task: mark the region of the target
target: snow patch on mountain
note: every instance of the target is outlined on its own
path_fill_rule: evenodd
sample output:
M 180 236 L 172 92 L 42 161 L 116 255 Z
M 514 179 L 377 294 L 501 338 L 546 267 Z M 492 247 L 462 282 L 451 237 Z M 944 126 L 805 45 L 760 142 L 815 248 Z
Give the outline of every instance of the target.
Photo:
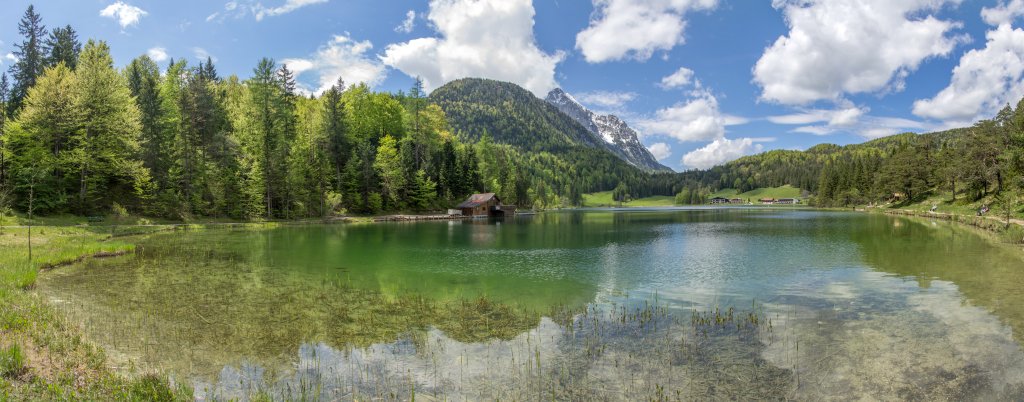
M 671 171 L 671 169 L 661 164 L 639 140 L 637 132 L 616 116 L 612 115 L 598 115 L 585 107 L 573 97 L 559 87 L 549 92 L 545 100 L 582 125 L 591 133 L 598 138 L 602 139 L 608 148 L 620 158 L 633 165 L 648 171 Z

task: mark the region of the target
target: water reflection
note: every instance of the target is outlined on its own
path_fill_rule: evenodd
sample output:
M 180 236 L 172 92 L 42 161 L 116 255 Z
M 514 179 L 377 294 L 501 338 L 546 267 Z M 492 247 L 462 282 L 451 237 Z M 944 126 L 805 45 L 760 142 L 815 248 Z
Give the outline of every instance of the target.
M 954 226 L 874 215 L 746 209 L 698 209 L 630 212 L 596 211 L 546 214 L 526 219 L 382 225 L 290 227 L 264 231 L 215 231 L 155 236 L 143 244 L 144 253 L 130 258 L 98 260 L 48 274 L 40 282 L 40 291 L 60 305 L 125 367 L 164 369 L 194 382 L 201 396 L 243 398 L 262 392 L 274 397 L 321 399 L 410 399 L 413 395 L 444 399 L 834 399 L 856 395 L 871 399 L 1024 400 L 1024 356 L 1020 337 L 1024 330 L 1024 258 L 1020 252 Z M 736 306 L 736 319 L 710 326 L 693 322 L 694 312 L 724 311 Z

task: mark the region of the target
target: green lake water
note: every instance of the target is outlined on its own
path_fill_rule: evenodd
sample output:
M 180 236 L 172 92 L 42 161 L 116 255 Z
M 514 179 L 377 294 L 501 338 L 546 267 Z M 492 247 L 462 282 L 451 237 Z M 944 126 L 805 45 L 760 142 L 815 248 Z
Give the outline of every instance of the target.
M 143 238 L 136 256 L 91 260 L 41 276 L 39 291 L 83 327 L 89 339 L 103 346 L 119 370 L 131 374 L 158 370 L 193 386 L 199 399 L 246 398 L 261 393 L 277 398 L 334 400 L 375 399 L 479 400 L 804 399 L 1023 400 L 1024 390 L 1024 252 L 953 224 L 879 215 L 784 209 L 716 208 L 551 212 L 513 219 L 359 225 L 293 226 L 256 230 L 202 230 L 158 234 Z

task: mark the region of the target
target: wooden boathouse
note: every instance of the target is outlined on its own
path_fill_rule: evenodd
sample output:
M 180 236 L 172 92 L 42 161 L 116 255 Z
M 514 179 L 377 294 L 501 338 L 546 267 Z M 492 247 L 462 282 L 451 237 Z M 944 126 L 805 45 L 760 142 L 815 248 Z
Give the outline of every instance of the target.
M 496 194 L 492 193 L 484 193 L 482 194 L 474 194 L 465 201 L 454 208 L 463 216 L 472 217 L 502 217 L 516 215 L 516 205 L 504 205 Z

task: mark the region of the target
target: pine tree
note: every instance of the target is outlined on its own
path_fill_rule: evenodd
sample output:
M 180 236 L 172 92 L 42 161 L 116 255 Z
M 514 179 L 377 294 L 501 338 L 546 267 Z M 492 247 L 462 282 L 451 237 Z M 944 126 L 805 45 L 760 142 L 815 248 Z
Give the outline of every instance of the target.
M 343 194 L 343 203 L 349 211 L 360 212 L 364 211 L 366 203 L 366 193 L 363 186 L 362 173 L 364 162 L 357 151 L 353 150 L 348 162 L 345 167 L 342 178 L 341 190 Z
M 176 197 L 170 196 L 173 191 L 168 173 L 171 167 L 170 157 L 173 144 L 171 140 L 164 136 L 172 131 L 163 129 L 166 120 L 161 93 L 161 79 L 158 65 L 147 56 L 143 55 L 130 63 L 125 73 L 129 87 L 140 111 L 141 130 L 140 134 L 141 156 L 143 164 L 151 173 L 155 187 L 156 205 L 149 205 L 148 213 L 163 215 L 171 215 Z
M 274 214 L 275 187 L 278 181 L 275 170 L 272 164 L 280 142 L 278 131 L 275 126 L 275 103 L 277 99 L 277 81 L 275 77 L 275 65 L 274 60 L 263 58 L 254 70 L 254 75 L 249 81 L 248 87 L 251 100 L 254 136 L 259 145 L 260 175 L 264 184 L 264 197 L 266 218 L 271 219 Z
M 284 64 L 276 71 L 276 85 L 275 98 L 273 104 L 274 128 L 279 139 L 277 146 L 273 153 L 275 161 L 286 161 L 291 152 L 290 148 L 295 139 L 296 131 L 296 103 L 297 95 L 296 90 L 297 86 L 292 72 Z M 282 205 L 285 218 L 291 218 L 291 208 L 294 201 L 293 190 L 286 179 L 290 176 L 290 166 L 286 163 L 277 162 L 272 166 L 277 170 L 273 176 L 282 179 L 277 185 L 279 189 L 280 197 L 279 205 Z
M 208 56 L 206 62 L 200 64 L 200 68 L 199 73 L 206 81 L 211 82 L 216 82 L 220 81 L 217 71 L 212 61 L 212 57 Z
M 334 167 L 335 175 L 335 188 L 342 191 L 342 173 L 346 158 L 350 150 L 346 140 L 347 126 L 347 116 L 345 104 L 342 97 L 345 87 L 344 82 L 340 77 L 336 84 L 326 91 L 322 98 L 324 113 L 324 130 L 326 131 L 331 162 Z
M 48 51 L 43 41 L 46 29 L 42 23 L 41 16 L 35 12 L 33 5 L 29 5 L 18 26 L 18 30 L 24 39 L 21 43 L 16 45 L 17 49 L 14 53 L 18 60 L 10 69 L 14 83 L 8 107 L 8 115 L 15 116 L 21 107 L 29 89 L 36 84 L 36 79 L 43 73 L 45 66 L 45 58 Z
M 73 70 L 76 68 L 82 46 L 75 31 L 69 24 L 63 28 L 59 27 L 52 30 L 45 43 L 45 47 L 49 49 L 49 53 L 46 59 L 46 66 L 51 67 L 56 65 L 62 62 Z
M 435 200 L 436 194 L 436 184 L 429 178 L 424 170 L 417 170 L 413 176 L 411 183 L 409 194 L 409 201 L 412 208 L 418 211 L 423 211 L 429 209 Z

